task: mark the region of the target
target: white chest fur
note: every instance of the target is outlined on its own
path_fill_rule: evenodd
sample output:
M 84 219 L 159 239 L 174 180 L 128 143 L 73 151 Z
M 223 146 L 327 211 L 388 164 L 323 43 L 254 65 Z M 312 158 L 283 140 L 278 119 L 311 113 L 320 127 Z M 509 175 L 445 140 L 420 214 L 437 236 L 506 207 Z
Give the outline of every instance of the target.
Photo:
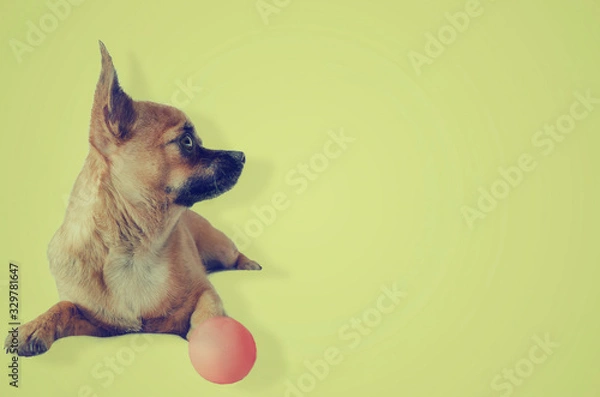
M 154 254 L 136 255 L 128 256 L 109 257 L 104 269 L 104 278 L 107 288 L 108 298 L 115 314 L 131 320 L 138 319 L 143 313 L 154 310 L 165 296 L 167 291 L 168 273 L 168 265 Z

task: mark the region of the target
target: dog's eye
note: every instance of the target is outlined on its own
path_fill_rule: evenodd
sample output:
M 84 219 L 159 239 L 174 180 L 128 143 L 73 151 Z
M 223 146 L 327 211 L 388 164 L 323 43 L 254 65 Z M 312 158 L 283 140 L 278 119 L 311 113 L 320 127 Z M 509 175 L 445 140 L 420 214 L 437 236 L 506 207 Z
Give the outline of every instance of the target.
M 194 143 L 193 139 L 187 134 L 181 138 L 180 143 L 181 145 L 185 150 L 190 151 L 193 149 Z

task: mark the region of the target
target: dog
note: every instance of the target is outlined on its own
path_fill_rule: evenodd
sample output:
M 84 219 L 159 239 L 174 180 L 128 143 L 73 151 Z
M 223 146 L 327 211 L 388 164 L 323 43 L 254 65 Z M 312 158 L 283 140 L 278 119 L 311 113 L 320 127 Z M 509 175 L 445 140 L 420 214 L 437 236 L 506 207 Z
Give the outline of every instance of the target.
M 219 196 L 235 185 L 244 167 L 245 155 L 239 151 L 212 150 L 205 147 L 188 117 L 177 108 L 152 102 L 132 100 L 121 88 L 112 59 L 104 44 L 100 41 L 101 70 L 93 102 L 89 135 L 89 153 L 72 190 L 64 221 L 50 242 L 47 251 L 51 273 L 55 279 L 60 301 L 35 319 L 19 327 L 16 345 L 10 334 L 5 343 L 6 351 L 23 356 L 33 356 L 46 352 L 57 338 L 82 335 L 104 337 L 136 332 L 176 334 L 188 339 L 195 328 L 208 318 L 226 315 L 220 298 L 207 276 L 213 272 L 225 270 L 260 270 L 261 266 L 241 253 L 228 237 L 190 209 L 194 203 Z

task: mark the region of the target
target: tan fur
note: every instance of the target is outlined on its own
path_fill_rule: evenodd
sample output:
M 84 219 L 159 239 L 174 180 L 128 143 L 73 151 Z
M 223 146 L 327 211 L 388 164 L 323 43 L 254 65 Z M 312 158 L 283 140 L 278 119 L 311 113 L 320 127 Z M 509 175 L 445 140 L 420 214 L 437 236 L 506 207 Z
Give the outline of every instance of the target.
M 75 335 L 109 336 L 132 332 L 154 332 L 173 333 L 185 337 L 200 323 L 210 317 L 225 315 L 221 300 L 207 277 L 208 272 L 231 269 L 259 270 L 260 266 L 240 253 L 231 241 L 202 217 L 176 202 L 178 194 L 183 197 L 188 182 L 195 178 L 216 178 L 220 160 L 185 161 L 177 144 L 173 144 L 189 121 L 183 112 L 171 107 L 154 103 L 133 101 L 121 90 L 110 56 L 101 43 L 102 70 L 95 94 L 90 127 L 90 151 L 72 192 L 64 221 L 49 244 L 48 257 L 61 301 L 39 317 L 19 328 L 19 346 L 11 346 L 7 338 L 6 349 L 14 348 L 21 355 L 35 355 L 45 352 L 57 338 Z M 215 180 L 216 194 L 222 193 Z M 218 152 L 232 162 L 231 156 Z

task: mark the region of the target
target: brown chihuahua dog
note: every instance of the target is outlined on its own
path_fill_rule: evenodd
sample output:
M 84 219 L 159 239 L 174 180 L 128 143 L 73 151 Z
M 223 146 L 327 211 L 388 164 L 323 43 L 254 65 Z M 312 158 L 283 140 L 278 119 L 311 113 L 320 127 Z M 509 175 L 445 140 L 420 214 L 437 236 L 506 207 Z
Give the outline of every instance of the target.
M 120 87 L 112 59 L 101 41 L 102 69 L 95 93 L 89 134 L 90 152 L 72 190 L 64 221 L 49 244 L 48 255 L 51 271 L 55 279 L 61 301 L 34 320 L 18 327 L 17 344 L 10 334 L 4 347 L 23 356 L 37 355 L 47 351 L 55 340 L 69 336 L 83 335 L 104 337 L 134 332 L 171 333 L 188 338 L 194 328 L 209 317 L 225 315 L 221 300 L 206 275 L 211 272 L 230 269 L 261 270 L 260 266 L 239 252 L 231 240 L 201 217 L 189 209 L 194 203 L 215 197 L 232 188 L 240 176 L 245 160 L 243 152 L 212 150 L 203 147 L 193 125 L 183 112 L 173 107 L 150 102 L 134 101 Z

